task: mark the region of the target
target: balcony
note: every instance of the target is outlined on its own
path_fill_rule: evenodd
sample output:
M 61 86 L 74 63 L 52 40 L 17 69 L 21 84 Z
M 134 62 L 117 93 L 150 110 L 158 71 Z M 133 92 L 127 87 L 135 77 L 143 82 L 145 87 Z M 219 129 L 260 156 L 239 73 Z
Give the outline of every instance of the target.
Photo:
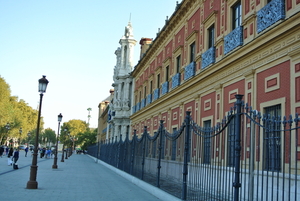
M 140 105 L 140 109 L 144 108 L 146 105 L 146 99 L 142 99 Z
M 237 47 L 243 45 L 243 26 L 240 26 L 236 28 L 230 33 L 224 37 L 224 54 L 226 54 L 230 52 Z
M 154 90 L 154 96 L 153 101 L 158 99 L 160 94 L 159 93 L 160 89 L 158 88 Z
M 167 93 L 168 93 L 169 85 L 168 81 L 166 81 L 166 82 L 162 84 L 162 95 L 163 95 Z
M 180 85 L 180 79 L 181 75 L 182 74 L 179 73 L 175 74 L 172 78 L 172 88 L 174 88 Z
M 152 101 L 152 94 L 149 94 L 147 97 L 147 105 L 151 103 Z
M 133 105 L 132 110 L 133 115 L 136 111 L 135 107 L 136 109 L 136 106 L 134 106 Z
M 210 48 L 205 52 L 202 54 L 202 60 L 201 64 L 202 62 L 201 68 L 203 69 L 211 64 L 213 64 L 215 61 L 215 47 L 212 47 Z
M 284 19 L 285 17 L 285 1 L 283 0 L 272 0 L 272 1 L 267 4 L 267 5 L 257 12 L 257 32 L 259 33 L 263 31 L 278 21 Z
M 185 67 L 184 80 L 186 80 L 194 76 L 195 74 L 195 62 L 191 62 L 190 64 Z
M 138 112 L 140 109 L 141 103 L 139 101 L 136 105 L 135 111 Z

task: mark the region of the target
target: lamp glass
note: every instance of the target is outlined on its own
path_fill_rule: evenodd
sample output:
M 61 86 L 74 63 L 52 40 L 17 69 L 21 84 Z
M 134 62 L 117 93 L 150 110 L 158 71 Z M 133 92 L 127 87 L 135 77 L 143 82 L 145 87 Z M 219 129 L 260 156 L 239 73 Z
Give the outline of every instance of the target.
M 63 117 L 61 113 L 58 115 L 58 122 L 61 122 L 62 121 L 62 117 Z
M 43 76 L 43 78 L 39 79 L 38 83 L 39 81 L 39 92 L 43 93 L 46 92 L 47 85 L 49 82 L 46 78 L 46 76 Z

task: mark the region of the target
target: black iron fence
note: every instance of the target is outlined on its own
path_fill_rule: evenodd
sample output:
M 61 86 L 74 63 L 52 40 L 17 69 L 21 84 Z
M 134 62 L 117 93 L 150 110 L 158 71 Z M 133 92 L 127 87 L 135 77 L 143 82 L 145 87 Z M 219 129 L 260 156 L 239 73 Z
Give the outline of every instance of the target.
M 299 123 L 300 119 L 298 115 L 280 118 L 280 106 L 264 108 L 267 113 L 263 115 L 242 102 L 242 95 L 236 95 L 237 100 L 234 106 L 223 120 L 212 128 L 210 120 L 204 122 L 201 128 L 191 119 L 190 112 L 186 112 L 185 121 L 179 129 L 174 129 L 170 134 L 165 128 L 161 119 L 159 130 L 153 134 L 149 134 L 146 126 L 140 137 L 135 131 L 131 141 L 128 137 L 123 141 L 105 142 L 89 147 L 88 153 L 111 165 L 153 185 L 183 200 L 296 200 L 300 200 L 300 172 L 299 168 L 300 156 Z

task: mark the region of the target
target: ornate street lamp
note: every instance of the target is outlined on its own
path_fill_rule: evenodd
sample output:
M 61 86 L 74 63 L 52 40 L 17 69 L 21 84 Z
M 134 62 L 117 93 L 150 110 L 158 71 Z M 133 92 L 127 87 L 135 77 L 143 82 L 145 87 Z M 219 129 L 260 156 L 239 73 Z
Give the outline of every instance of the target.
M 69 147 L 66 147 L 66 151 L 65 155 L 66 153 L 65 159 L 68 159 L 68 151 Z M 70 136 L 70 132 L 68 132 L 68 136 Z M 68 140 L 68 137 L 67 138 Z
M 65 143 L 63 143 L 62 154 L 61 162 L 64 162 L 64 149 Z M 69 130 L 67 128 L 64 129 L 65 133 Z
M 46 76 L 42 76 L 44 77 L 38 80 L 39 84 L 38 90 L 40 93 L 39 114 L 38 112 L 38 114 L 37 129 L 35 139 L 34 150 L 31 168 L 30 169 L 30 178 L 28 182 L 27 183 L 27 189 L 37 189 L 38 187 L 38 182 L 36 181 L 37 173 L 37 166 L 38 147 L 38 143 L 40 124 L 41 111 L 43 94 L 44 92 L 45 94 L 47 86 L 49 82 L 46 78 Z
M 52 166 L 53 169 L 57 169 L 58 165 L 57 167 L 57 161 L 58 147 L 59 129 L 60 131 L 60 122 L 62 121 L 62 117 L 63 117 L 61 113 L 58 115 L 58 132 L 56 140 L 56 148 L 55 153 L 54 162 Z

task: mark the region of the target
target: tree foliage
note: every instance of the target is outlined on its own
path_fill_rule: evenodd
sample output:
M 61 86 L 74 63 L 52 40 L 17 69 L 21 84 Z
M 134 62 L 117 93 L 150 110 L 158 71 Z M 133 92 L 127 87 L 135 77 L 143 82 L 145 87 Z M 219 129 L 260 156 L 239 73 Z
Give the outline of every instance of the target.
M 47 146 L 49 144 L 50 146 L 50 143 L 55 144 L 56 142 L 56 136 L 55 131 L 50 128 L 45 129 L 41 134 L 40 137 L 41 143 Z
M 10 87 L 0 75 L 0 143 L 2 144 L 14 138 L 19 140 L 19 142 L 28 140 L 28 132 L 33 133 L 33 131 L 36 127 L 36 124 L 38 115 L 38 111 L 29 106 L 24 100 L 20 99 L 19 101 L 17 96 L 11 96 L 11 92 Z M 8 131 L 5 126 L 9 122 L 10 128 Z M 43 129 L 43 119 L 41 119 L 41 123 L 40 128 Z M 22 133 L 20 133 L 20 128 L 22 128 Z
M 83 133 L 79 133 L 78 135 L 78 139 L 77 143 L 81 145 L 81 149 L 86 150 L 88 146 L 96 143 L 97 133 L 97 129 L 93 129 L 93 130 L 90 129 L 88 130 L 87 131 Z
M 73 140 L 76 147 L 80 146 L 83 150 L 84 149 L 88 146 L 96 142 L 96 139 L 97 131 L 93 131 L 89 128 L 87 123 L 85 121 L 79 120 L 74 119 L 67 122 L 64 122 L 62 126 L 61 127 L 60 141 L 66 145 L 67 146 L 73 146 Z

